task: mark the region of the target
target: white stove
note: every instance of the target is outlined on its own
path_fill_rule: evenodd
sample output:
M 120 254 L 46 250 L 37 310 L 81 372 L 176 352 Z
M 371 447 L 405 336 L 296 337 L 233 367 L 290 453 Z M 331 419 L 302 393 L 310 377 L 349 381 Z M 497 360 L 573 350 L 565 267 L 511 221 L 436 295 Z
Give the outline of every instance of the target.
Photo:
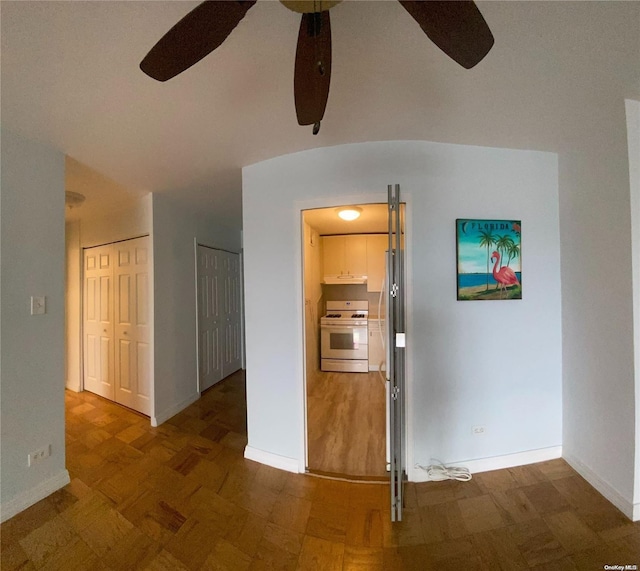
M 368 301 L 328 301 L 326 305 L 326 315 L 321 318 L 321 370 L 326 371 L 357 372 L 368 372 Z

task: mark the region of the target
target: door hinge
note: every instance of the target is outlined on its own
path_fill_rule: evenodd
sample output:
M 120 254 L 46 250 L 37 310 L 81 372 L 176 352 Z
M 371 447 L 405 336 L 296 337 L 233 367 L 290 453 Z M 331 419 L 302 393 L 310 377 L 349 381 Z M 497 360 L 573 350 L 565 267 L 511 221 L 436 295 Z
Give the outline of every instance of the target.
M 392 390 L 392 396 L 393 400 L 398 400 L 400 389 L 398 386 L 394 386 Z
M 398 293 L 398 287 L 396 283 L 394 283 L 391 288 L 390 291 L 391 298 L 392 297 L 397 297 Z

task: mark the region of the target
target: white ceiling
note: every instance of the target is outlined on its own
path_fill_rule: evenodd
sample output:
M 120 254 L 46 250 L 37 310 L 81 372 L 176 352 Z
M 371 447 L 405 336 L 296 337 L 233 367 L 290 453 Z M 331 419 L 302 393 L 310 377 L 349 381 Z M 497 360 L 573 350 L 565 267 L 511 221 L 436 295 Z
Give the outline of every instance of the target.
M 241 224 L 241 167 L 264 159 L 314 147 L 371 140 L 414 139 L 517 148 L 560 150 L 608 123 L 612 107 L 623 112 L 623 97 L 640 99 L 640 2 L 480 2 L 480 7 L 496 39 L 495 47 L 476 68 L 466 71 L 438 51 L 397 1 L 346 1 L 332 9 L 333 56 L 331 93 L 319 136 L 296 124 L 293 97 L 293 72 L 299 17 L 276 1 L 260 0 L 220 48 L 177 78 L 160 84 L 139 71 L 139 62 L 159 38 L 197 3 L 128 1 L 12 2 L 4 0 L 1 4 L 2 127 L 50 144 L 133 192 L 178 192 L 201 207 L 214 209 L 229 222 Z

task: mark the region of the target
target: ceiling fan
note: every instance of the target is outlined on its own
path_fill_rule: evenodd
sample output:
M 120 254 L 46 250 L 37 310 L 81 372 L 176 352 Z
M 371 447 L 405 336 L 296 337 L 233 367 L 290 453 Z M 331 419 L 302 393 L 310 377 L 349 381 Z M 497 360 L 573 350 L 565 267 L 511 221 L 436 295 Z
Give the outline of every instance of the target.
M 144 73 L 159 81 L 167 81 L 192 66 L 221 45 L 257 0 L 208 0 L 197 6 L 168 31 L 142 60 L 140 67 Z M 300 125 L 314 125 L 313 134 L 318 133 L 328 99 L 331 71 L 331 35 L 329 10 L 342 0 L 279 0 L 287 8 L 302 14 L 296 53 L 294 77 L 294 95 L 297 120 Z M 425 33 L 443 52 L 465 68 L 469 69 L 481 61 L 493 46 L 494 38 L 480 11 L 472 0 L 398 0 Z

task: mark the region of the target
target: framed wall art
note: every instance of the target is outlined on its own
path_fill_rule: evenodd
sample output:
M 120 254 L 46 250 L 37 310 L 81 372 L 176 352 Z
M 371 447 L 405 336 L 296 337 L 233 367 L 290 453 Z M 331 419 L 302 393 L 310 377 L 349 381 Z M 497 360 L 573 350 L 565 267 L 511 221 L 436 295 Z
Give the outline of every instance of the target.
M 521 220 L 456 219 L 457 260 L 457 299 L 462 301 L 473 300 L 491 300 L 522 299 L 522 291 Z

